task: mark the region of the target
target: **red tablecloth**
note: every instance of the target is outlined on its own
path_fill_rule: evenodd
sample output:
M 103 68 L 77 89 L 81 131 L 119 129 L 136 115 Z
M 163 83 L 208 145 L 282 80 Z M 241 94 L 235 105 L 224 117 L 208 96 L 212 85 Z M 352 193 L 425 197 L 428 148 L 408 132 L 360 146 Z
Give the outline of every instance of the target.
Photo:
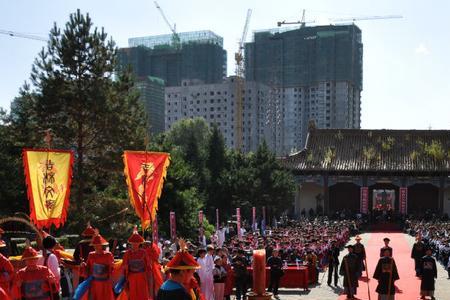
M 299 269 L 295 266 L 290 266 L 286 269 L 284 269 L 284 274 L 281 278 L 280 283 L 280 287 L 289 288 L 300 288 L 307 289 L 310 282 L 312 282 L 310 278 L 308 268 L 305 266 L 299 266 Z M 270 269 L 266 267 L 266 288 L 269 284 L 270 278 Z M 253 269 L 249 268 L 250 276 L 252 276 L 252 270 Z

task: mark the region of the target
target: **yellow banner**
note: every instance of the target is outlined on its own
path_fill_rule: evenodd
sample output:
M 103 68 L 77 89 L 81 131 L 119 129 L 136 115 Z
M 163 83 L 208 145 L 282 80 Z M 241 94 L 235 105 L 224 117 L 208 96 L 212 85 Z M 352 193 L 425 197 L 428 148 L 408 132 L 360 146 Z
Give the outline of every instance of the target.
M 58 227 L 64 223 L 67 216 L 67 211 L 69 203 L 70 187 L 72 174 L 73 154 L 71 151 L 54 150 L 24 150 L 23 159 L 24 157 L 25 173 L 30 204 L 30 216 L 34 223 L 40 228 L 44 227 L 49 228 L 52 224 Z

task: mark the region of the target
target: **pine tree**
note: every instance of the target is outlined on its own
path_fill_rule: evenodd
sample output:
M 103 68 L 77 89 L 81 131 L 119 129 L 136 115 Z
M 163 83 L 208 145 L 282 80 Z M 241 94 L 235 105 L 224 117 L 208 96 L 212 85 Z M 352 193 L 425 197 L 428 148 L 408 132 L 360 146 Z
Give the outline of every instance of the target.
M 122 172 L 121 156 L 124 149 L 142 149 L 146 125 L 143 107 L 138 98 L 131 75 L 126 73 L 116 72 L 117 49 L 114 42 L 103 29 L 96 29 L 88 13 L 84 16 L 79 10 L 72 14 L 62 30 L 55 25 L 51 30 L 47 47 L 42 49 L 35 61 L 31 72 L 32 91 L 28 91 L 27 96 L 32 107 L 30 112 L 35 134 L 40 134 L 50 128 L 55 138 L 53 146 L 75 150 L 74 189 L 76 193 L 76 203 L 81 208 L 84 200 L 97 191 L 103 190 L 112 184 L 111 180 L 121 180 L 124 188 L 123 178 L 115 175 Z

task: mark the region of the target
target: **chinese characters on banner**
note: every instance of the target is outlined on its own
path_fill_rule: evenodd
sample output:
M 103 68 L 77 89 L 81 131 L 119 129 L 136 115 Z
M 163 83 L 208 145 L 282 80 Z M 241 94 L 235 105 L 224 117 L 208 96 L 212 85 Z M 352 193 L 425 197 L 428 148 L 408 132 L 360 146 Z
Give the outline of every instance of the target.
M 126 179 L 130 201 L 135 210 L 136 214 L 140 218 L 143 229 L 147 229 L 155 219 L 158 206 L 158 201 L 162 191 L 164 180 L 166 176 L 168 167 L 170 163 L 170 158 L 169 153 L 140 151 L 125 151 L 123 157 L 125 166 L 124 171 Z
M 406 215 L 407 213 L 407 187 L 400 187 L 399 189 L 400 207 L 400 213 Z
M 360 204 L 360 212 L 363 214 L 368 214 L 368 209 L 369 201 L 369 191 L 368 187 L 361 187 Z
M 240 208 L 237 208 L 236 211 L 237 227 L 237 232 L 239 241 L 242 237 L 241 230 L 241 221 Z
M 170 231 L 171 239 L 174 240 L 176 239 L 176 217 L 175 212 L 170 212 Z
M 35 225 L 39 228 L 49 228 L 54 224 L 57 228 L 63 225 L 66 219 L 69 204 L 70 188 L 72 177 L 72 168 L 74 156 L 72 151 L 58 150 L 32 149 L 23 149 L 23 156 L 24 170 L 30 207 L 30 218 Z

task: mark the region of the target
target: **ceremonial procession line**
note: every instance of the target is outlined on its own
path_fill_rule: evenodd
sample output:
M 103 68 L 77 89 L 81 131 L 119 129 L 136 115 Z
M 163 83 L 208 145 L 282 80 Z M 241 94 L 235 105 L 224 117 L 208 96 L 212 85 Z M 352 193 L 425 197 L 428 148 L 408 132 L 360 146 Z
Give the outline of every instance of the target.
M 378 295 L 376 292 L 377 280 L 373 279 L 373 273 L 379 258 L 379 253 L 380 249 L 383 245 L 383 237 L 390 237 L 390 244 L 394 250 L 394 257 L 397 266 L 400 279 L 395 282 L 396 291 L 395 300 L 413 300 L 420 299 L 420 279 L 415 276 L 414 265 L 414 261 L 411 257 L 411 250 L 415 241 L 415 237 L 401 233 L 366 233 L 361 235 L 362 239 L 361 243 L 365 245 L 369 275 L 369 281 L 366 280 L 364 271 L 363 276 L 359 281 L 359 285 L 356 296 L 357 299 L 366 300 L 378 300 Z M 338 282 L 338 287 L 327 285 L 327 274 L 320 273 L 320 278 L 319 285 L 307 291 L 301 291 L 286 289 L 280 289 L 280 299 L 287 300 L 296 300 L 300 299 L 315 300 L 341 300 L 346 299 L 346 295 L 340 295 L 343 293 L 341 276 Z M 435 298 L 438 300 L 446 300 L 450 299 L 450 281 L 447 272 L 442 265 L 437 263 L 437 278 L 435 284 Z M 341 251 L 340 261 L 347 251 Z M 354 236 L 349 243 L 355 244 Z M 368 286 L 370 291 L 370 297 L 369 299 Z

